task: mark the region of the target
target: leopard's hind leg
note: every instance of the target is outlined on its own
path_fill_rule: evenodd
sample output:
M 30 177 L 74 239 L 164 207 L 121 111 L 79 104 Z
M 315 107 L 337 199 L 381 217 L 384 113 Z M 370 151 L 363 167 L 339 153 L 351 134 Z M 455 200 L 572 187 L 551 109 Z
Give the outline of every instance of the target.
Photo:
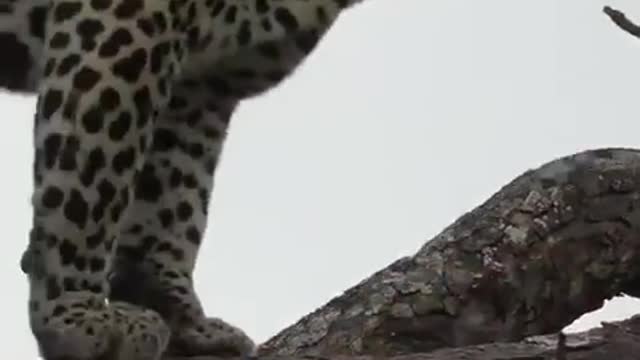
M 169 352 L 181 356 L 202 355 L 231 356 L 250 355 L 256 346 L 244 332 L 218 318 L 207 318 L 193 285 L 193 272 L 206 225 L 209 198 L 213 184 L 213 177 L 225 136 L 229 118 L 236 104 L 235 100 L 218 94 L 203 82 L 186 80 L 177 84 L 167 111 L 158 118 L 149 152 L 138 178 L 131 211 L 124 221 L 112 277 L 112 299 L 141 305 L 155 310 L 163 316 L 172 330 Z
M 35 151 L 32 236 L 30 242 L 31 263 L 29 271 L 30 324 L 45 360 L 67 359 L 96 360 L 104 357 L 133 360 L 157 360 L 166 347 L 167 329 L 160 317 L 134 306 L 110 306 L 106 300 L 109 292 L 108 275 L 110 271 L 121 219 L 126 214 L 133 195 L 133 185 L 145 157 L 157 114 L 164 109 L 169 98 L 174 76 L 179 70 L 184 53 L 184 37 L 180 30 L 166 25 L 183 23 L 181 3 L 154 0 L 89 1 L 52 0 L 45 24 L 44 71 L 39 87 L 39 97 L 34 136 Z
M 216 64 L 209 73 L 197 80 L 185 79 L 176 85 L 174 94 L 167 110 L 158 120 L 151 147 L 138 181 L 131 212 L 126 218 L 119 244 L 112 282 L 112 298 L 150 307 L 162 314 L 171 327 L 173 335 L 169 351 L 181 356 L 200 355 L 243 355 L 253 352 L 254 345 L 242 331 L 217 318 L 207 318 L 193 285 L 193 273 L 201 244 L 206 229 L 209 200 L 213 187 L 214 174 L 223 146 L 229 120 L 238 102 L 273 88 L 294 71 L 315 47 L 323 33 L 312 31 L 298 34 L 243 51 Z

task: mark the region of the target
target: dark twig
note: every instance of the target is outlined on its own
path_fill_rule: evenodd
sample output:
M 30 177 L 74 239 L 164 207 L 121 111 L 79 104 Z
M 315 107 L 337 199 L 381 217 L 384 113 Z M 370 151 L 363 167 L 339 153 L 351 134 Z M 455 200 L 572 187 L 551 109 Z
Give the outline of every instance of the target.
M 632 35 L 636 37 L 640 38 L 640 26 L 636 25 L 632 21 L 628 19 L 624 13 L 618 10 L 612 8 L 606 5 L 603 9 L 604 13 L 608 15 L 611 20 L 619 27 L 623 30 Z

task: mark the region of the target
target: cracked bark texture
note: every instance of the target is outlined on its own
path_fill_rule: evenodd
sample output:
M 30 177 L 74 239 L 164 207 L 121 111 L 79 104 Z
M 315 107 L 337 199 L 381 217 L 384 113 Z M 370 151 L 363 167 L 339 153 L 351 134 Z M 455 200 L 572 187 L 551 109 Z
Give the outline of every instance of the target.
M 413 256 L 400 259 L 352 288 L 261 345 L 260 354 L 281 356 L 304 355 L 318 356 L 365 355 L 387 356 L 427 352 L 446 347 L 458 347 L 491 342 L 514 342 L 530 336 L 557 332 L 585 313 L 598 309 L 606 300 L 623 293 L 640 295 L 640 151 L 626 149 L 600 149 L 562 158 L 519 176 L 480 206 L 464 215 L 427 243 Z

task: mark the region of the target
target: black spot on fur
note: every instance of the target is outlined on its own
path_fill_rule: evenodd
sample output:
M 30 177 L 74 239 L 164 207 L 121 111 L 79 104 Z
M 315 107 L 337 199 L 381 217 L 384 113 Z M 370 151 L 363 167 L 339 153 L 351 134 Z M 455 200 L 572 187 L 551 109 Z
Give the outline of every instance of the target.
M 64 198 L 64 192 L 59 188 L 55 186 L 48 186 L 45 190 L 42 198 L 42 202 L 45 207 L 49 209 L 55 209 L 61 205 Z
M 75 136 L 72 135 L 67 137 L 63 147 L 60 152 L 59 167 L 61 170 L 70 171 L 75 170 L 77 166 L 76 156 L 79 150 L 80 144 L 79 139 Z
M 63 280 L 63 287 L 64 291 L 76 291 L 78 290 L 77 285 L 76 279 L 75 279 L 71 277 L 64 277 Z
M 245 46 L 249 44 L 252 38 L 251 25 L 249 21 L 248 20 L 244 20 L 241 24 L 237 34 L 237 41 L 240 46 Z
M 72 70 L 80 63 L 81 59 L 80 55 L 76 54 L 72 54 L 63 58 L 60 62 L 57 71 L 57 75 L 62 76 L 63 76 L 67 74 Z
M 115 172 L 120 175 L 125 171 L 132 168 L 134 164 L 136 156 L 136 149 L 132 146 L 122 150 L 115 155 L 112 162 L 112 167 Z
M 94 49 L 96 45 L 95 37 L 106 29 L 100 20 L 92 19 L 84 19 L 77 24 L 76 29 L 77 34 L 81 36 L 81 43 L 83 50 L 90 51 Z
M 112 0 L 91 0 L 90 4 L 94 10 L 105 10 L 109 8 L 112 4 Z
M 194 174 L 185 174 L 183 177 L 183 182 L 185 187 L 188 188 L 193 189 L 197 187 L 198 186 L 198 182 Z
M 151 69 L 152 73 L 157 74 L 162 70 L 162 65 L 164 64 L 164 60 L 171 51 L 171 44 L 168 42 L 161 42 L 153 47 L 151 51 L 151 59 L 150 57 L 151 65 Z
M 75 245 L 67 239 L 64 239 L 59 246 L 59 253 L 62 265 L 67 266 L 71 264 L 75 259 L 78 249 L 76 245 Z
M 78 271 L 84 271 L 86 268 L 86 258 L 82 257 L 76 257 L 75 262 L 74 260 L 74 265 Z
M 288 32 L 296 32 L 299 28 L 299 23 L 295 17 L 287 8 L 283 7 L 278 7 L 274 12 L 274 17 L 277 22 Z
M 130 113 L 124 110 L 118 117 L 118 118 L 111 123 L 109 127 L 109 135 L 110 139 L 114 141 L 118 141 L 122 140 L 127 133 L 131 127 L 132 123 L 132 117 Z
M 51 89 L 47 89 L 43 96 L 42 107 L 42 116 L 47 119 L 48 119 L 59 109 L 62 104 L 63 96 L 63 92 L 59 90 Z
M 233 5 L 229 5 L 226 12 L 224 18 L 225 23 L 229 24 L 233 24 L 236 22 L 237 14 L 237 6 Z
M 56 317 L 66 313 L 67 310 L 65 306 L 61 305 L 56 305 L 52 313 L 52 316 Z
M 187 228 L 185 235 L 187 240 L 192 243 L 196 245 L 199 245 L 201 241 L 201 236 L 200 232 L 196 227 L 192 225 Z
M 124 208 L 123 204 L 119 203 L 117 203 L 112 207 L 110 211 L 111 221 L 115 223 L 117 223 L 119 220 Z
M 103 169 L 106 165 L 106 161 L 104 152 L 101 147 L 96 147 L 89 153 L 89 157 L 81 174 L 80 179 L 83 185 L 88 187 L 88 186 L 92 185 L 95 179 L 98 172 Z
M 280 53 L 278 48 L 274 43 L 270 42 L 269 42 L 257 46 L 256 48 L 261 55 L 270 59 L 276 60 L 280 57 Z
M 90 249 L 94 249 L 104 242 L 106 233 L 104 226 L 102 226 L 96 233 L 91 235 L 87 236 L 86 240 L 87 248 Z
M 132 52 L 131 55 L 124 57 L 115 62 L 112 67 L 112 73 L 116 76 L 121 78 L 130 83 L 135 83 L 139 78 L 143 69 L 147 63 L 147 53 L 145 49 L 139 48 Z
M 82 116 L 82 123 L 86 132 L 90 134 L 95 134 L 102 130 L 104 123 L 104 113 L 101 108 L 97 107 L 92 107 L 86 112 Z
M 58 283 L 57 278 L 53 276 L 49 276 L 47 279 L 46 284 L 46 294 L 47 300 L 53 300 L 58 298 L 61 294 L 61 289 Z
M 106 87 L 108 88 L 103 89 L 100 95 L 100 105 L 103 110 L 108 111 L 113 111 L 117 109 L 120 104 L 121 99 L 119 94 L 116 90 L 111 87 Z
M 189 220 L 193 214 L 193 208 L 189 203 L 185 201 L 182 201 L 177 205 L 176 210 L 176 214 L 179 220 L 184 222 L 185 221 Z
M 122 0 L 119 5 L 115 9 L 115 15 L 120 19 L 128 19 L 134 16 L 144 8 L 144 4 L 142 0 Z
M 62 136 L 56 133 L 48 134 L 44 141 L 44 147 L 45 167 L 50 170 L 55 164 L 58 154 L 60 148 L 62 143 Z
M 70 41 L 70 36 L 68 33 L 64 32 L 57 32 L 50 38 L 49 43 L 50 48 L 55 49 L 63 49 L 67 47 L 69 45 Z
M 95 222 L 99 222 L 104 216 L 107 207 L 114 199 L 116 194 L 116 190 L 114 186 L 108 181 L 103 179 L 98 185 L 97 189 L 98 189 L 99 198 L 97 204 L 93 207 L 91 216 Z
M 295 40 L 298 47 L 303 53 L 308 54 L 315 48 L 319 41 L 319 37 L 316 32 L 312 31 L 306 31 L 308 32 L 303 32 L 297 36 L 296 36 Z
M 264 14 L 268 12 L 270 8 L 269 2 L 266 0 L 256 0 L 255 3 L 256 12 L 259 14 Z
M 54 21 L 59 23 L 65 21 L 69 20 L 77 15 L 82 10 L 83 3 L 78 1 L 63 1 L 65 2 L 60 2 L 55 6 L 54 11 Z
M 57 63 L 57 59 L 55 58 L 51 58 L 46 61 L 44 72 L 44 76 L 47 77 L 51 75 L 55 69 L 55 67 Z
M 116 56 L 119 52 L 122 47 L 129 45 L 133 43 L 133 37 L 127 29 L 123 28 L 119 28 L 114 31 L 100 47 L 99 52 L 99 56 L 104 58 Z
M 105 268 L 105 260 L 102 258 L 94 257 L 89 260 L 89 268 L 91 272 L 96 273 L 104 270 Z
M 72 188 L 69 198 L 66 203 L 64 209 L 64 214 L 67 220 L 75 224 L 80 228 L 83 229 L 86 224 L 88 216 L 88 203 L 83 197 L 80 191 Z
M 159 128 L 155 130 L 153 138 L 152 149 L 154 151 L 161 152 L 165 152 L 170 150 L 174 148 L 178 143 L 178 139 L 174 131 L 164 128 Z
M 137 20 L 137 27 L 146 35 L 150 37 L 153 36 L 154 32 L 154 26 L 153 21 L 147 18 L 142 18 Z
M 152 16 L 153 23 L 155 24 L 160 33 L 164 32 L 168 29 L 168 25 L 167 20 L 164 14 L 160 12 L 154 12 Z
M 172 188 L 176 188 L 182 184 L 183 176 L 183 174 L 181 170 L 177 168 L 173 168 L 169 178 L 169 186 Z
M 154 167 L 149 165 L 145 165 L 142 170 L 139 174 L 138 181 L 136 188 L 135 193 L 136 198 L 142 200 L 150 202 L 157 202 L 163 191 L 161 182 L 157 176 Z
M 173 210 L 166 208 L 164 209 L 159 210 L 157 215 L 159 220 L 162 227 L 166 229 L 170 227 L 173 224 L 174 220 Z
M 45 35 L 45 27 L 47 11 L 47 6 L 35 6 L 30 10 L 29 17 L 30 32 L 32 36 L 43 40 Z
M 98 82 L 102 78 L 101 74 L 97 71 L 87 66 L 83 66 L 74 76 L 73 80 L 73 84 L 76 89 L 86 92 L 92 89 Z
M 137 112 L 137 125 L 138 129 L 143 129 L 148 123 L 150 119 L 151 110 L 152 106 L 151 96 L 148 87 L 144 86 L 135 92 L 133 98 Z
M 197 159 L 201 158 L 204 154 L 204 146 L 200 143 L 190 143 L 188 147 L 187 151 L 192 158 Z

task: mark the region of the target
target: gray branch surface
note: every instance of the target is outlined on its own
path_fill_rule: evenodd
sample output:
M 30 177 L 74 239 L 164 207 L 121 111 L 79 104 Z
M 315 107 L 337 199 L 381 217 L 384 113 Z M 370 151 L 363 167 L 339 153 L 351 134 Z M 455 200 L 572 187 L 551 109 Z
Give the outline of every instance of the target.
M 308 358 L 340 358 L 399 357 L 406 359 L 600 359 L 624 348 L 640 355 L 640 320 L 631 320 L 625 325 L 611 325 L 580 337 L 570 336 L 565 345 L 558 347 L 556 336 L 536 338 L 531 336 L 556 333 L 581 315 L 601 307 L 604 301 L 622 293 L 640 295 L 640 151 L 625 149 L 600 149 L 562 158 L 519 176 L 480 206 L 463 216 L 426 244 L 413 256 L 400 259 L 371 276 L 261 345 L 259 358 L 287 359 Z M 628 358 L 621 352 L 618 360 Z

